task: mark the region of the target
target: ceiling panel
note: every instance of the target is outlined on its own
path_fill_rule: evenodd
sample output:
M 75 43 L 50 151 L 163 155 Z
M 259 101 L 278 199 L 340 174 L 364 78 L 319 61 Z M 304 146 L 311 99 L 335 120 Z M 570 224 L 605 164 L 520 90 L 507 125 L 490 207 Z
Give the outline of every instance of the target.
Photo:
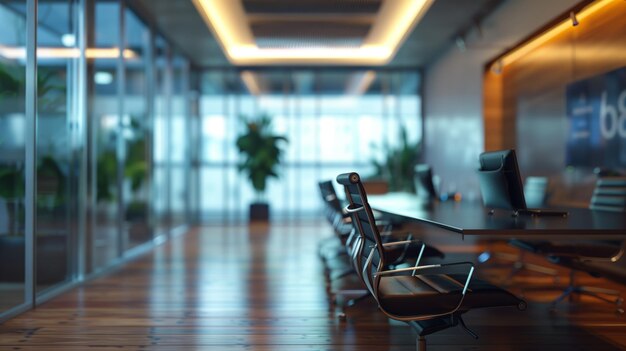
M 382 0 L 243 0 L 244 9 L 250 13 L 249 19 L 251 27 L 259 34 L 258 45 L 268 47 L 299 47 L 315 45 L 323 45 L 332 47 L 339 44 L 357 45 L 357 34 L 361 34 L 368 27 L 382 3 Z M 495 9 L 504 0 L 436 0 L 432 6 L 414 29 L 388 66 L 408 66 L 419 67 L 428 64 L 453 43 L 457 34 L 473 26 L 475 21 Z M 155 19 L 158 26 L 198 66 L 231 66 L 222 52 L 221 47 L 205 24 L 190 0 L 131 0 L 130 4 L 140 9 Z M 272 22 L 282 19 L 289 22 L 289 30 L 281 32 Z M 320 17 L 325 20 L 315 23 L 305 21 L 319 21 Z
M 262 13 L 299 15 L 302 14 L 335 14 L 339 13 L 348 15 L 365 13 L 376 14 L 380 7 L 382 0 L 242 0 L 243 7 L 247 13 L 256 14 Z

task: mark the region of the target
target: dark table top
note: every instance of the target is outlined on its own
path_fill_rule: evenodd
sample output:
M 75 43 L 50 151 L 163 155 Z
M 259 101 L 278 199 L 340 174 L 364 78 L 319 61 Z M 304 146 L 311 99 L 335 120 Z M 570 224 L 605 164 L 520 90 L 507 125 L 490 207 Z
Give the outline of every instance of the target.
M 532 237 L 536 238 L 549 236 L 590 238 L 599 239 L 626 239 L 626 214 L 619 212 L 600 211 L 583 208 L 564 208 L 568 213 L 567 217 L 554 216 L 536 216 L 526 215 L 512 216 L 511 211 L 497 210 L 492 214 L 478 202 L 439 202 L 427 204 L 415 196 L 399 193 L 368 197 L 371 207 L 385 213 L 401 217 L 407 220 L 430 224 L 465 235 L 493 235 L 511 237 Z

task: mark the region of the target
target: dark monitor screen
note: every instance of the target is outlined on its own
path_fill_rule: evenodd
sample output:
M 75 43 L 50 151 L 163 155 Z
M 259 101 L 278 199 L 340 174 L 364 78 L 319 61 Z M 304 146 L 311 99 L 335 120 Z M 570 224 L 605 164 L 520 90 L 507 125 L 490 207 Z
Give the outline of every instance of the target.
M 430 166 L 425 164 L 417 164 L 414 169 L 414 178 L 416 190 L 418 197 L 431 200 L 437 199 L 437 192 L 436 192 L 433 180 L 432 170 Z
M 502 150 L 500 151 L 486 152 L 481 154 L 479 158 L 480 164 L 480 168 L 478 172 L 482 198 L 485 206 L 491 208 L 497 208 L 515 210 L 519 210 L 526 209 L 523 186 L 515 152 L 514 150 Z

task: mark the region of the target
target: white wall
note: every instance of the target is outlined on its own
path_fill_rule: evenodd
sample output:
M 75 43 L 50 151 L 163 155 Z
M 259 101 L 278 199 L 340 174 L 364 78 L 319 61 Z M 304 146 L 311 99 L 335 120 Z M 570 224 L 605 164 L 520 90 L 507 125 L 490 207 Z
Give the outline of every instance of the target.
M 478 196 L 478 184 L 475 173 L 479 153 L 483 151 L 484 142 L 482 112 L 482 77 L 484 64 L 506 50 L 576 4 L 579 0 L 509 0 L 502 5 L 482 23 L 482 37 L 475 31 L 466 38 L 466 51 L 461 52 L 451 40 L 450 47 L 447 51 L 426 68 L 424 86 L 425 160 L 432 165 L 435 173 L 441 177 L 442 191 L 461 191 L 465 197 L 474 198 Z

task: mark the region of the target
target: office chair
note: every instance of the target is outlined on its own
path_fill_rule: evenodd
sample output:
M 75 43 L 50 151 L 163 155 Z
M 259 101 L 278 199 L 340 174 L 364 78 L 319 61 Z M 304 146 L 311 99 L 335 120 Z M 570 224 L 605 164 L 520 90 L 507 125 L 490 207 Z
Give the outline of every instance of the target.
M 352 230 L 351 217 L 343 211 L 334 188 L 331 181 L 324 181 L 319 183 L 320 191 L 326 204 L 327 212 L 332 212 L 332 214 L 327 216 L 340 240 L 344 246 L 349 242 Z M 388 221 L 380 216 L 374 216 L 376 225 L 385 241 L 406 241 L 407 245 L 396 245 L 389 249 L 388 256 L 390 265 L 394 265 L 402 263 L 408 259 L 415 259 L 416 257 L 409 243 L 415 234 L 396 229 L 396 224 Z M 444 254 L 439 250 L 433 247 L 427 247 L 423 253 L 424 257 L 444 258 Z M 332 254 L 339 252 L 330 250 L 320 254 L 326 259 L 337 258 Z M 341 252 L 345 255 L 345 247 Z
M 325 206 L 325 212 L 327 219 L 334 229 L 336 237 L 332 239 L 321 241 L 319 248 L 319 255 L 324 260 L 327 283 L 327 292 L 331 298 L 332 303 L 336 305 L 338 296 L 354 296 L 343 304 L 340 305 L 341 311 L 338 316 L 343 319 L 345 315 L 345 309 L 354 305 L 358 302 L 369 296 L 368 291 L 356 289 L 351 278 L 355 271 L 349 257 L 353 253 L 358 242 L 358 236 L 354 234 L 350 216 L 343 211 L 340 201 L 335 191 L 332 181 L 322 181 L 318 183 Z M 416 252 L 407 240 L 412 239 L 412 234 L 396 230 L 394 225 L 379 216 L 376 220 L 377 227 L 384 235 L 384 241 L 404 240 L 405 245 L 396 245 L 389 249 L 389 264 L 394 267 L 404 263 L 408 260 L 412 261 L 416 259 Z M 443 258 L 444 254 L 435 248 L 430 247 L 421 254 L 425 257 L 436 258 Z M 362 283 L 358 285 L 362 289 Z
M 623 256 L 626 248 L 626 241 L 620 240 L 615 241 L 609 240 L 596 240 L 577 243 L 558 243 L 546 242 L 538 248 L 552 262 L 570 268 L 569 283 L 564 292 L 551 303 L 554 310 L 557 304 L 567 297 L 571 298 L 573 294 L 584 294 L 617 305 L 616 312 L 620 314 L 624 313 L 622 306 L 623 300 L 619 291 L 595 287 L 577 285 L 575 281 L 575 273 L 579 271 L 586 272 L 595 277 L 603 276 L 623 284 L 626 283 L 626 272 L 624 267 L 626 260 Z M 589 208 L 595 211 L 594 215 L 601 221 L 603 211 L 626 212 L 626 177 L 604 177 L 598 179 L 590 202 Z
M 558 271 L 552 268 L 527 262 L 525 259 L 525 252 L 540 254 L 541 247 L 546 243 L 543 241 L 523 240 L 513 239 L 508 241 L 508 244 L 519 249 L 519 254 L 513 258 L 509 257 L 513 263 L 513 267 L 507 279 L 510 279 L 517 274 L 525 270 L 550 276 L 556 281 L 558 281 Z M 548 201 L 549 193 L 549 182 L 547 177 L 527 177 L 524 183 L 524 196 L 527 207 L 532 208 L 541 208 L 545 207 Z M 505 254 L 499 254 L 499 258 L 507 258 Z
M 391 319 L 405 322 L 415 329 L 418 335 L 417 348 L 422 351 L 426 350 L 426 336 L 435 332 L 459 325 L 474 338 L 478 337 L 465 324 L 462 318 L 463 314 L 476 308 L 514 306 L 521 310 L 526 309 L 526 303 L 509 292 L 473 277 L 474 265 L 468 262 L 445 264 L 426 265 L 420 266 L 419 254 L 415 266 L 406 268 L 387 270 L 388 250 L 392 246 L 405 244 L 394 242 L 384 243 L 375 223 L 372 211 L 368 203 L 365 190 L 357 173 L 345 173 L 337 176 L 337 181 L 344 186 L 349 205 L 344 209 L 351 215 L 354 228 L 359 237 L 359 244 L 351 257 L 358 273 L 368 290 L 377 302 L 381 311 Z M 422 244 L 419 252 L 423 252 L 424 245 Z
M 324 211 L 326 219 L 331 225 L 336 235 L 334 240 L 325 240 L 320 243 L 319 250 L 319 254 L 322 259 L 327 260 L 345 254 L 345 243 L 349 236 L 352 230 L 352 226 L 348 215 L 342 212 L 342 206 L 333 186 L 332 181 L 320 181 L 318 184 L 324 207 Z

